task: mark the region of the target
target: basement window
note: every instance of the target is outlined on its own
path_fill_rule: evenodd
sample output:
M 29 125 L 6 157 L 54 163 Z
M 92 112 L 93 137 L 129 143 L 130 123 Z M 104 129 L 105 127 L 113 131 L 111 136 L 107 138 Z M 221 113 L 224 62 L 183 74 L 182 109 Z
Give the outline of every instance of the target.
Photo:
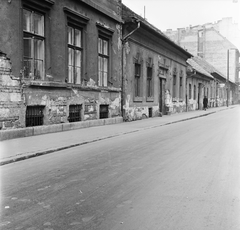
M 26 127 L 37 126 L 43 125 L 43 123 L 44 113 L 43 115 L 44 106 L 27 106 L 26 113 Z
M 81 115 L 82 105 L 70 105 L 69 108 L 69 116 L 68 118 L 69 122 L 76 122 L 81 121 Z
M 108 118 L 108 105 L 100 105 L 100 119 L 103 119 Z
M 152 117 L 152 108 L 148 108 L 149 116 L 149 118 Z

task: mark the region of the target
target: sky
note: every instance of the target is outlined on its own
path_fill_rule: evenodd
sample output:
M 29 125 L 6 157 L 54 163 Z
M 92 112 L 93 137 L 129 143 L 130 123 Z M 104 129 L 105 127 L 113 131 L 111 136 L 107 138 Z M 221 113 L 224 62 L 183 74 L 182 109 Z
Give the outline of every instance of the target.
M 178 28 L 183 28 L 191 26 L 200 25 L 207 23 L 213 23 L 218 21 L 225 17 L 232 17 L 234 22 L 238 24 L 240 30 L 240 0 L 122 0 L 123 5 L 124 4 L 136 13 L 144 18 L 144 7 L 145 9 L 145 17 L 148 21 L 150 23 L 162 31 L 166 31 L 167 29 L 171 29 L 175 30 Z

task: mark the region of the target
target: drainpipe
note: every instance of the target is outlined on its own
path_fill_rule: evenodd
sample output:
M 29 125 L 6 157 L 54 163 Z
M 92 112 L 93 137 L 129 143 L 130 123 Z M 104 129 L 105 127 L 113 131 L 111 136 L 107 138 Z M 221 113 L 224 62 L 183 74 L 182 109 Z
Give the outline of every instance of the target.
M 123 57 L 124 53 L 124 46 L 126 42 L 127 42 L 129 37 L 137 30 L 140 28 L 140 21 L 138 20 L 135 21 L 139 23 L 138 24 L 136 28 L 128 34 L 122 38 L 122 57 L 121 61 L 122 69 L 122 85 L 121 102 L 121 106 L 122 116 L 124 119 L 124 109 L 123 111 L 124 104 L 124 100 L 125 86 L 124 69 L 123 62 L 124 64 L 124 59 L 123 61 L 124 55 Z

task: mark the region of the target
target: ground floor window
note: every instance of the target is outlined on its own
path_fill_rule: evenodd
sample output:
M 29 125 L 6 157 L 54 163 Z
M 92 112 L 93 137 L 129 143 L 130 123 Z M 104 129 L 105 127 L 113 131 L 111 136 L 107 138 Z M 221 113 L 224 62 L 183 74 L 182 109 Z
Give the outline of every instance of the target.
M 189 99 L 193 98 L 192 97 L 192 91 L 191 84 L 189 84 Z
M 108 105 L 100 105 L 100 119 L 108 118 Z
M 43 115 L 44 106 L 27 106 L 26 113 L 26 127 L 37 126 L 43 125 L 43 123 L 44 113 Z
M 81 115 L 82 105 L 70 105 L 69 108 L 69 116 L 68 118 L 69 122 L 76 122 L 81 121 Z
M 196 100 L 196 85 L 194 85 L 194 100 Z

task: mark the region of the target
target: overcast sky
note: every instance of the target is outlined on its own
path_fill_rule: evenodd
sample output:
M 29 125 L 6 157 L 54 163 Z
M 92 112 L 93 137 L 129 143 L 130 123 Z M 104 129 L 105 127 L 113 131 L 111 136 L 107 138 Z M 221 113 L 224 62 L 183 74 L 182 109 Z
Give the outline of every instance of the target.
M 124 4 L 136 13 L 144 17 L 144 5 L 145 7 L 145 16 L 148 22 L 152 24 L 162 31 L 164 31 L 167 29 L 171 29 L 175 30 L 178 28 L 187 27 L 190 25 L 199 25 L 207 23 L 213 23 L 225 17 L 232 17 L 234 22 L 238 23 L 240 30 L 240 0 L 122 0 L 123 5 Z

